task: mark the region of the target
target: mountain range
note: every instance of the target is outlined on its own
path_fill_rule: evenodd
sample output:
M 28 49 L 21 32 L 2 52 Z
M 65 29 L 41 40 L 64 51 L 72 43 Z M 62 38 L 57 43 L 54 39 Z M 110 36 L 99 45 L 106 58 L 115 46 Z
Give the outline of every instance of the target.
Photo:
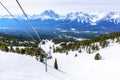
M 46 31 L 51 33 L 51 36 L 54 32 L 54 34 L 58 33 L 60 33 L 57 35 L 65 33 L 64 36 L 68 33 L 65 32 L 69 32 L 69 34 L 72 34 L 68 36 L 76 37 L 73 35 L 84 33 L 93 33 L 97 35 L 99 34 L 103 34 L 111 32 L 115 32 L 120 31 L 120 13 L 116 12 L 103 12 L 103 11 L 87 13 L 85 12 L 72 12 L 65 15 L 60 15 L 51 10 L 47 10 L 39 14 L 35 15 L 29 15 L 28 13 L 28 16 L 31 22 L 35 28 L 38 32 L 39 34 L 46 33 Z M 23 14 L 17 14 L 19 15 L 14 15 L 15 17 L 24 27 L 23 27 L 16 23 L 14 19 L 9 15 L 1 15 L 0 18 L 0 28 L 1 30 L 10 29 L 14 29 L 23 30 L 23 28 L 24 28 L 30 31 L 32 29 L 27 22 L 26 19 Z
M 34 15 L 29 15 L 28 13 L 28 17 L 31 19 L 36 20 L 34 19 L 46 20 L 50 19 L 55 20 L 71 20 L 72 21 L 77 20 L 77 22 L 86 23 L 91 23 L 92 26 L 92 23 L 97 23 L 104 20 L 104 21 L 113 22 L 116 24 L 119 24 L 120 22 L 120 13 L 116 12 L 105 12 L 101 11 L 88 13 L 84 12 L 72 12 L 65 15 L 60 15 L 51 10 L 47 10 L 45 11 L 40 14 Z M 23 14 L 18 14 L 13 16 L 17 17 L 15 18 L 19 18 L 24 19 L 25 18 Z M 0 19 L 3 18 L 11 18 L 11 16 L 9 15 L 2 15 L 1 14 Z

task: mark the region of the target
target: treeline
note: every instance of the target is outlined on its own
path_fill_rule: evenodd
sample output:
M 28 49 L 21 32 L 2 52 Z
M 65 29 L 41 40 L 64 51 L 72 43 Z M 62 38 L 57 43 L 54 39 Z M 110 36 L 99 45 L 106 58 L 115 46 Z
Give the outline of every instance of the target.
M 12 46 L 8 47 L 6 43 L 0 43 L 0 49 L 1 51 L 10 52 L 22 54 L 30 55 L 31 56 L 35 56 L 35 58 L 39 61 L 43 62 L 44 60 L 44 56 L 45 58 L 44 52 L 41 48 L 31 47 L 27 47 L 23 48 L 15 47 Z
M 42 55 L 44 51 L 40 48 L 32 47 L 26 47 L 22 48 L 10 46 L 9 48 L 6 43 L 0 43 L 0 50 L 3 51 L 8 52 L 12 52 L 16 53 L 25 54 L 33 56 L 36 56 L 38 53 L 38 55 Z
M 27 40 L 20 40 L 12 38 L 2 38 L 4 37 L 0 38 L 0 43 L 6 43 L 7 46 L 12 46 L 10 45 L 14 46 L 18 46 L 31 47 L 38 47 L 39 42 L 35 41 Z
M 108 39 L 112 39 L 110 40 L 115 41 L 116 39 L 116 42 L 120 42 L 120 32 L 115 32 L 113 33 L 107 34 L 99 36 L 95 38 L 89 40 L 77 41 L 72 42 L 68 44 L 66 43 L 62 44 L 62 46 L 60 47 L 55 48 L 54 51 L 55 52 L 67 53 L 68 51 L 73 50 L 71 51 L 79 50 L 77 51 L 82 52 L 83 49 L 86 50 L 87 54 L 88 52 L 89 54 L 99 50 L 101 48 L 107 47 L 109 43 Z
M 0 50 L 3 51 L 9 52 L 9 49 L 7 45 L 5 44 L 7 43 L 0 43 Z
M 29 55 L 34 56 L 35 56 L 38 61 L 38 57 L 40 61 L 43 61 L 44 55 L 44 51 L 40 48 L 38 48 L 38 46 L 39 42 L 35 41 L 27 40 L 29 41 L 23 40 L 21 40 L 9 38 L 5 38 L 1 37 L 0 40 L 0 49 L 1 51 L 10 52 L 16 53 Z

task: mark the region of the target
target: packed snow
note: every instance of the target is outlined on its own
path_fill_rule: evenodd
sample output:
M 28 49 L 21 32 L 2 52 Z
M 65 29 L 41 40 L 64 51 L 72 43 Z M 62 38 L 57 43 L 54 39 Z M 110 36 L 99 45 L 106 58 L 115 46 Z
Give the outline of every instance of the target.
M 75 80 L 119 80 L 120 78 L 119 76 L 120 72 L 120 68 L 119 70 L 120 65 L 120 61 L 119 63 L 120 57 L 119 59 L 120 55 L 119 53 L 120 51 L 120 44 L 115 44 L 113 45 L 112 45 L 107 48 L 101 50 L 97 52 L 92 54 L 88 54 L 85 52 L 81 53 L 75 52 L 69 52 L 69 55 L 66 56 L 65 54 L 53 54 L 53 57 L 57 58 L 59 64 L 59 68 L 63 71 L 67 73 L 69 73 L 69 75 L 71 75 L 74 79 Z M 102 59 L 97 61 L 93 59 L 95 58 L 94 57 L 96 53 L 100 53 L 100 54 L 102 57 Z M 75 57 L 75 55 L 76 54 L 79 56 Z M 53 61 L 51 62 L 50 65 Z
M 119 55 L 120 49 L 120 44 L 118 43 L 112 43 L 106 48 L 102 49 L 99 51 L 92 54 L 87 54 L 86 52 L 78 53 L 78 51 L 69 51 L 68 55 L 67 55 L 64 53 L 52 53 L 52 59 L 48 59 L 48 70 L 46 73 L 44 63 L 42 63 L 38 61 L 33 57 L 27 55 L 23 55 L 9 52 L 4 52 L 0 51 L 0 80 L 120 80 L 120 75 L 119 77 L 120 71 L 120 53 Z M 50 41 L 47 41 L 47 43 L 43 45 L 41 45 L 41 47 L 47 49 L 54 44 Z M 102 58 L 101 60 L 94 60 L 94 57 L 96 53 L 101 53 L 99 54 L 103 57 Z M 57 59 L 58 67 L 59 69 L 57 70 L 53 68 L 54 64 L 55 58 Z M 75 54 L 77 54 L 76 58 L 75 55 Z
M 62 72 L 55 70 L 53 67 L 49 66 L 47 67 L 49 67 L 48 72 L 45 71 L 45 67 L 43 63 L 38 62 L 37 60 L 30 56 L 17 54 L 16 53 L 12 53 L 8 52 L 8 53 L 0 51 L 0 80 L 71 80 L 70 76 Z

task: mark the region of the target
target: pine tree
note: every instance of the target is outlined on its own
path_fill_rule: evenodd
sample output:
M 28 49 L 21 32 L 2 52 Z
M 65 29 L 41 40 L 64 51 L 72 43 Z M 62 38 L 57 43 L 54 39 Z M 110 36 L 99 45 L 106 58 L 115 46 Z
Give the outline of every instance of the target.
M 57 59 L 55 57 L 54 68 L 57 69 L 58 69 Z
M 9 49 L 6 45 L 5 47 L 5 51 L 8 52 L 9 50 Z
M 67 50 L 66 55 L 68 55 L 68 51 Z
M 74 57 L 77 57 L 79 55 L 77 54 L 76 53 Z
M 91 54 L 91 48 L 89 46 L 87 53 L 88 51 L 88 54 Z
M 40 55 L 40 62 L 42 62 L 43 64 L 44 60 L 44 55 Z
M 100 54 L 98 53 L 97 53 L 94 58 L 96 60 L 100 60 L 101 58 Z
M 80 48 L 78 52 L 81 53 L 82 52 Z
M 9 50 L 9 49 L 6 44 L 2 43 L 0 45 L 0 50 L 8 52 Z
M 20 49 L 18 48 L 16 48 L 16 53 L 20 53 Z
M 21 54 L 25 54 L 25 49 L 21 49 Z
M 13 46 L 10 46 L 10 52 L 15 52 L 15 49 L 14 51 Z

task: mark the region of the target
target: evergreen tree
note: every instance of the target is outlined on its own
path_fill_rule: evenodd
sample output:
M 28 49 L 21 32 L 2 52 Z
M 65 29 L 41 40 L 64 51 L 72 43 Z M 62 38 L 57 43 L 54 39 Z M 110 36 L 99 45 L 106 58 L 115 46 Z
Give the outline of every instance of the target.
M 116 42 L 120 42 L 120 37 L 117 37 Z
M 42 62 L 43 64 L 44 60 L 44 55 L 42 55 L 44 54 L 40 55 L 40 62 Z
M 91 48 L 89 46 L 87 53 L 88 51 L 88 54 L 91 54 Z
M 96 60 L 100 60 L 101 58 L 100 54 L 98 53 L 97 53 L 94 58 Z
M 5 51 L 8 52 L 9 50 L 9 49 L 6 45 L 5 47 Z
M 77 54 L 76 53 L 74 57 L 77 57 L 79 55 Z
M 21 54 L 25 54 L 25 49 L 21 49 Z
M 14 51 L 13 46 L 10 46 L 10 52 L 15 52 L 15 49 Z
M 9 49 L 6 44 L 2 43 L 0 43 L 0 48 L 3 52 L 4 51 L 8 52 L 9 50 Z
M 81 53 L 82 52 L 80 48 L 78 52 Z
M 20 49 L 18 48 L 16 48 L 16 53 L 20 53 Z
M 67 50 L 66 55 L 68 55 L 68 51 Z
M 57 59 L 55 57 L 54 68 L 57 69 L 58 69 Z

